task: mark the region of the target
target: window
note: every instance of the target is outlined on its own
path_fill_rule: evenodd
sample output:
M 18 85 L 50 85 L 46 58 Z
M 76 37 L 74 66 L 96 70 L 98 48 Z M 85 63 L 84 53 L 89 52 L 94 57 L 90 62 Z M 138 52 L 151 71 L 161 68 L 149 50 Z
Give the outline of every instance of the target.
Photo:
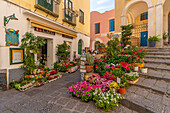
M 73 15 L 70 10 L 74 9 L 73 8 L 73 4 L 71 0 L 65 0 L 64 4 L 65 10 L 64 9 L 65 17 L 66 19 L 72 22 Z
M 38 0 L 38 4 L 51 11 L 53 11 L 53 0 Z
M 113 20 L 109 20 L 109 32 L 115 31 L 115 27 L 114 22 L 115 24 L 115 19 L 111 19 Z
M 96 23 L 95 26 L 95 34 L 100 34 L 100 23 Z
M 80 8 L 79 13 L 79 22 L 83 23 L 84 25 L 84 13 Z
M 149 19 L 148 18 L 148 12 L 143 13 L 141 14 L 140 19 L 141 21 Z

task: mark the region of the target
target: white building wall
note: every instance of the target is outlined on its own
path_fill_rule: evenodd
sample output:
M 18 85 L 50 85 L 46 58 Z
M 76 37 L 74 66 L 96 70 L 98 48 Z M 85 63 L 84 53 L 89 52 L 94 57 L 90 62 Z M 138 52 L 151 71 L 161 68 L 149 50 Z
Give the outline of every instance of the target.
M 40 18 L 41 15 L 35 16 L 37 15 L 35 12 L 35 15 L 27 13 L 26 12 L 25 14 L 26 10 L 15 5 L 8 3 L 5 1 L 0 0 L 1 8 L 4 10 L 0 10 L 0 31 L 0 69 L 7 69 L 21 68 L 19 67 L 23 64 L 11 65 L 10 64 L 10 58 L 9 49 L 12 48 L 19 48 L 19 46 L 15 46 L 6 47 L 5 36 L 5 29 L 3 24 L 4 20 L 3 21 L 4 16 L 8 16 L 13 14 L 14 12 L 15 14 L 15 16 L 19 19 L 17 20 L 10 20 L 6 27 L 7 29 L 10 28 L 17 30 L 19 30 L 19 38 L 20 42 L 23 36 L 26 32 L 30 32 L 34 33 L 35 36 L 38 36 L 53 40 L 53 50 L 52 61 L 53 63 L 56 62 L 57 58 L 56 54 L 57 50 L 56 47 L 58 44 L 62 44 L 64 41 L 68 41 L 72 43 L 71 46 L 71 61 L 73 58 L 73 53 L 75 50 L 78 55 L 78 42 L 81 38 L 83 41 L 83 48 L 88 47 L 89 47 L 90 43 L 90 37 L 78 32 L 78 31 L 66 29 L 66 27 L 62 27 L 56 24 L 53 23 L 55 22 L 51 22 L 51 20 L 45 17 Z M 70 39 L 66 38 L 63 38 L 61 34 L 56 33 L 55 36 L 53 35 L 37 32 L 31 27 L 30 22 L 26 19 L 29 18 L 45 24 L 61 29 L 68 31 L 72 33 L 76 33 L 77 34 L 77 38 Z M 42 18 L 46 18 L 47 19 L 42 19 Z

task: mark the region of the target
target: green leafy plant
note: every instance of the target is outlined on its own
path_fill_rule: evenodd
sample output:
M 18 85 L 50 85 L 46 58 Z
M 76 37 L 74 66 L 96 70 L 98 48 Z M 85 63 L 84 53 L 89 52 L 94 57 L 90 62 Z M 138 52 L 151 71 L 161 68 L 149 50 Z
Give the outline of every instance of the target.
M 120 53 L 122 47 L 121 46 L 120 44 L 119 46 L 119 39 L 117 38 L 115 38 L 113 39 L 109 41 L 108 40 L 107 46 L 108 44 L 107 49 L 107 59 L 113 58 L 114 56 Z
M 57 46 L 58 50 L 57 49 L 57 54 L 56 54 L 58 57 L 61 62 L 62 60 L 65 61 L 69 61 L 70 51 L 69 53 L 69 48 L 70 48 L 66 43 L 65 41 L 64 43 Z
M 168 34 L 167 33 L 163 33 L 163 40 L 166 40 L 168 36 Z
M 86 65 L 90 65 L 90 66 L 94 65 L 94 59 L 93 55 L 89 54 L 88 52 L 86 55 Z
M 156 41 L 159 42 L 160 41 L 159 36 L 160 35 L 156 35 L 154 36 L 150 36 L 148 40 L 150 42 Z
M 132 24 L 128 24 L 130 25 L 125 25 L 121 26 L 122 32 L 121 44 L 122 44 L 124 48 L 127 44 L 131 45 L 131 42 L 129 41 L 130 39 L 131 34 L 132 36 L 132 31 L 130 31 L 134 28 Z
M 21 46 L 20 46 L 21 48 L 26 50 L 26 52 L 24 62 L 24 67 L 26 67 L 27 71 L 26 70 L 26 74 L 33 74 L 33 73 L 36 68 L 34 57 L 34 53 L 35 54 L 39 53 L 39 47 L 44 45 L 46 43 L 43 38 L 34 36 L 34 34 L 32 33 L 26 32 L 28 33 L 25 33 L 24 37 L 21 41 Z

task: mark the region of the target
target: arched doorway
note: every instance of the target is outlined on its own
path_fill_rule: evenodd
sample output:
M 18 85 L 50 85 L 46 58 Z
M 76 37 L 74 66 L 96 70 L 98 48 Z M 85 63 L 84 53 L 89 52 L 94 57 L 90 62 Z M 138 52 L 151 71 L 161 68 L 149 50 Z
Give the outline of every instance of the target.
M 82 40 L 79 40 L 78 45 L 78 54 L 81 55 L 82 53 Z
M 100 41 L 96 41 L 95 44 L 95 50 L 99 49 L 98 48 L 98 44 L 100 44 Z
M 130 43 L 134 43 L 139 46 L 147 46 L 148 32 L 148 18 L 149 20 L 148 7 L 149 5 L 146 0 L 136 0 L 132 1 L 127 4 L 122 12 L 122 25 L 126 25 L 129 24 L 129 23 L 134 25 L 133 35 L 131 36 L 136 40 L 131 39 L 132 42 Z

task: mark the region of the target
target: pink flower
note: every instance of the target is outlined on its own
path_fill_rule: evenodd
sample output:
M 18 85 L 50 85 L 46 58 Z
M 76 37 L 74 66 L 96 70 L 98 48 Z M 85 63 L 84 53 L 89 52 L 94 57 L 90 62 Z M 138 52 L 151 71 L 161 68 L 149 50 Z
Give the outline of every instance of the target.
M 87 95 L 90 96 L 89 92 Z
M 70 91 L 71 92 L 73 92 L 73 90 L 71 86 L 68 88 Z
M 98 68 L 98 66 L 94 67 L 97 68 Z

